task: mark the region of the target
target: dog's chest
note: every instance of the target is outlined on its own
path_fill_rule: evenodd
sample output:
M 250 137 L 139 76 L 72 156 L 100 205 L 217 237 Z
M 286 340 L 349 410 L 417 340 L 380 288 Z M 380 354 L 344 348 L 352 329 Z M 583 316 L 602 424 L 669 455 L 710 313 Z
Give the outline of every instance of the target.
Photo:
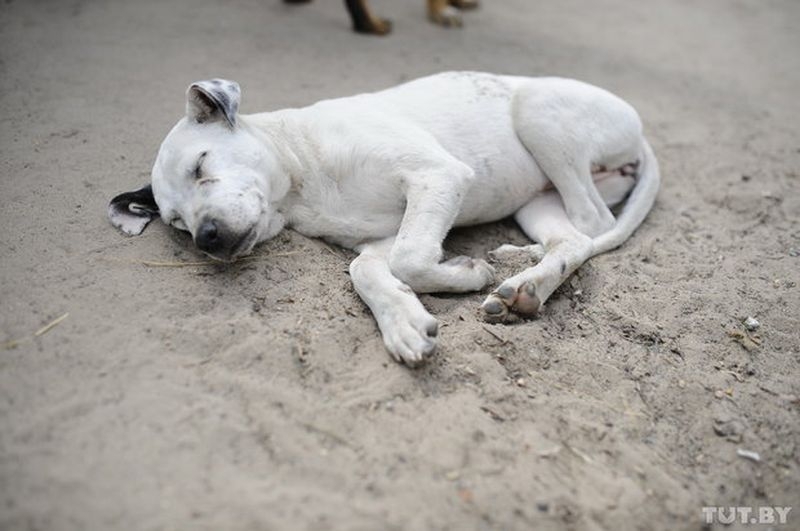
M 386 187 L 359 185 L 358 182 L 339 181 L 326 177 L 308 180 L 300 187 L 290 192 L 284 202 L 282 212 L 289 226 L 308 236 L 319 237 L 346 247 L 352 247 L 363 242 L 387 237 L 396 233 L 400 225 L 405 207 L 404 198 L 398 193 L 387 193 Z

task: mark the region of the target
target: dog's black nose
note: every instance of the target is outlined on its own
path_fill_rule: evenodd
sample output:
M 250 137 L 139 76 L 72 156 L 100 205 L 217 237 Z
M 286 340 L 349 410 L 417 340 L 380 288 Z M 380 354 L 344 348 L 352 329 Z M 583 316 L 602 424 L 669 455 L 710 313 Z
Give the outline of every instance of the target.
M 195 242 L 198 248 L 205 252 L 212 253 L 219 250 L 222 246 L 223 240 L 220 236 L 217 224 L 212 220 L 205 220 L 200 226 L 195 237 Z

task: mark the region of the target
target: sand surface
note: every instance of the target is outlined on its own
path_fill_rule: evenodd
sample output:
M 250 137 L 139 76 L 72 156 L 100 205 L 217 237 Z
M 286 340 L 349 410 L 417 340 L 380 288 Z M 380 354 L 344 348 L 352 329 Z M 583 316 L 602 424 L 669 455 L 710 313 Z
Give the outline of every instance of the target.
M 422 1 L 373 0 L 377 10 L 395 20 L 395 34 L 385 39 L 353 35 L 340 1 L 289 8 L 274 0 L 4 1 L 0 7 L 0 342 L 0 528 L 12 530 L 501 529 L 701 529 L 703 505 L 794 506 L 787 528 L 800 529 L 800 137 L 800 4 L 794 0 L 623 1 L 487 0 L 460 31 L 436 28 L 425 21 Z M 289 231 L 258 248 L 253 259 L 225 266 L 150 267 L 141 261 L 204 261 L 187 237 L 156 222 L 139 238 L 125 238 L 104 217 L 109 197 L 145 183 L 160 140 L 183 112 L 183 90 L 192 81 L 220 75 L 241 82 L 244 113 L 275 109 L 389 86 L 418 76 L 451 68 L 576 77 L 609 88 L 638 107 L 661 165 L 664 184 L 654 211 L 626 246 L 588 262 L 557 292 L 540 319 L 512 326 L 483 324 L 476 309 L 485 294 L 421 298 L 442 324 L 439 354 L 424 369 L 412 371 L 389 360 L 370 314 L 352 289 L 346 272 L 351 253 Z M 525 241 L 511 221 L 456 232 L 448 243 L 449 252 L 480 256 L 503 243 Z M 762 324 L 752 337 L 743 336 L 742 320 L 751 315 Z M 521 264 L 498 264 L 500 277 L 514 274 Z M 738 448 L 760 453 L 760 463 L 737 456 Z

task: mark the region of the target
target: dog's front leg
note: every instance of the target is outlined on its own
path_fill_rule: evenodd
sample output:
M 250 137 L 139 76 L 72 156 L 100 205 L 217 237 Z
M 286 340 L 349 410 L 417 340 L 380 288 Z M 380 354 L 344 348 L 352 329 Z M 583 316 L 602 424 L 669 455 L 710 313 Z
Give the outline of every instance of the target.
M 389 255 L 389 264 L 391 272 L 418 293 L 443 292 L 464 292 L 481 290 L 494 279 L 494 269 L 486 261 L 463 256 L 459 256 L 443 262 L 442 242 L 452 227 L 460 210 L 463 200 L 473 183 L 474 173 L 469 167 L 455 160 L 436 169 L 426 169 L 425 173 L 408 176 L 406 180 L 406 210 L 397 236 Z
M 394 242 L 394 238 L 390 238 L 361 246 L 357 249 L 361 254 L 350 264 L 350 275 L 357 293 L 372 311 L 382 335 L 385 346 L 396 360 L 411 366 L 417 366 L 435 351 L 438 323 L 424 308 L 412 290 L 392 274 L 389 267 L 388 256 Z

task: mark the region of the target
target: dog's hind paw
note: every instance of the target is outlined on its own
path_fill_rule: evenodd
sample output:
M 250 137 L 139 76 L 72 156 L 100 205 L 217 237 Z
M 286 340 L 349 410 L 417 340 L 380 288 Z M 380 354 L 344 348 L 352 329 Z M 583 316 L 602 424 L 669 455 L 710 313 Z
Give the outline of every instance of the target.
M 541 301 L 536 292 L 536 287 L 532 281 L 527 281 L 517 288 L 505 283 L 487 297 L 481 307 L 483 314 L 484 320 L 490 323 L 497 323 L 510 321 L 515 316 L 530 318 L 537 315 L 542 305 Z

